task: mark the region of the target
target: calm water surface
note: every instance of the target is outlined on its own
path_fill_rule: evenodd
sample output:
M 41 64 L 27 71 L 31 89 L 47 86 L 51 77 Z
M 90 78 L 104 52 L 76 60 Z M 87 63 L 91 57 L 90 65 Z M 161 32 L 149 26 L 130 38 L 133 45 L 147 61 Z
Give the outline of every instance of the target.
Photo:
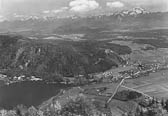
M 67 85 L 59 84 L 48 84 L 44 82 L 41 81 L 37 82 L 32 82 L 28 81 L 30 82 L 21 82 L 12 84 L 8 86 L 4 86 L 0 87 L 0 108 L 10 109 L 16 106 L 16 105 L 23 104 L 27 106 L 35 106 L 39 105 L 44 101 L 48 99 L 53 96 L 57 95 L 61 89 L 66 89 L 67 87 Z

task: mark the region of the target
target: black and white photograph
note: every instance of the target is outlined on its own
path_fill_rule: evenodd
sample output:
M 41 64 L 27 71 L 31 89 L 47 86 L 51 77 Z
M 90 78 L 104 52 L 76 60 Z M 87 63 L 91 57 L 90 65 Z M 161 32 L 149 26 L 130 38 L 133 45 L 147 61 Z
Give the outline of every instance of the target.
M 0 116 L 168 116 L 168 0 L 0 0 Z

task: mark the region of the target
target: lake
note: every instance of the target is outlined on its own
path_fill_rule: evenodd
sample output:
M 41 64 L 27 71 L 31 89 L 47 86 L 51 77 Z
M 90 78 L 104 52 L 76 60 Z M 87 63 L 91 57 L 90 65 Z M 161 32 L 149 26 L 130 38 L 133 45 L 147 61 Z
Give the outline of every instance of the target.
M 4 81 L 0 80 L 0 87 L 4 85 L 5 85 Z
M 8 85 L 0 87 L 0 108 L 11 109 L 16 106 L 20 104 L 21 104 L 25 105 L 29 107 L 33 105 L 33 106 L 37 106 L 41 104 L 43 101 L 47 100 L 52 97 L 58 94 L 61 89 L 65 89 L 68 88 L 67 85 L 61 84 L 48 84 L 44 82 L 40 81 L 34 82 L 36 81 L 30 81 L 26 82 L 23 82 L 15 83 Z

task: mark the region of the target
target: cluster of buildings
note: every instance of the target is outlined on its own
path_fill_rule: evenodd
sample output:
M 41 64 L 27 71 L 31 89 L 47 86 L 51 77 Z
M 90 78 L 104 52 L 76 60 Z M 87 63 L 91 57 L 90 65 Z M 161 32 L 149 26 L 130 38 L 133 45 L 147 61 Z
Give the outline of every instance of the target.
M 78 77 L 63 77 L 61 83 L 68 84 L 83 84 L 95 82 L 117 82 L 123 79 L 124 78 L 136 78 L 147 75 L 152 72 L 156 72 L 157 70 L 168 69 L 168 65 L 164 65 L 157 63 L 152 63 L 154 64 L 147 63 L 149 64 L 139 64 L 127 66 L 121 66 L 117 68 L 109 70 L 105 72 L 92 74 L 89 74 L 87 78 L 83 75 L 78 75 Z M 9 77 L 6 75 L 0 74 L 0 81 L 3 81 L 5 84 L 9 84 L 24 81 L 42 81 L 42 79 L 34 76 L 28 76 L 28 77 L 23 75 L 19 76 Z
M 38 78 L 34 76 L 27 77 L 23 75 L 19 76 L 9 77 L 6 75 L 0 74 L 0 81 L 3 81 L 5 84 L 9 85 L 9 84 L 23 81 L 42 81 L 42 79 L 40 78 Z
M 63 77 L 63 83 L 66 84 L 77 84 L 86 83 L 99 82 L 97 83 L 102 82 L 108 82 L 106 83 L 113 82 L 117 82 L 123 79 L 124 78 L 136 78 L 147 75 L 152 72 L 157 72 L 155 71 L 163 69 L 168 68 L 168 66 L 161 65 L 161 64 L 154 63 L 152 64 L 139 64 L 128 66 L 123 66 L 113 69 L 103 72 L 99 73 L 89 74 L 89 78 L 86 79 L 85 76 L 81 75 L 80 75 L 77 77 Z
M 150 73 L 155 72 L 158 70 L 168 69 L 168 65 L 163 65 L 159 63 L 155 63 L 151 64 L 150 63 L 148 64 L 139 64 L 128 66 L 121 67 L 107 71 L 102 73 L 96 74 L 94 76 L 96 81 L 97 80 L 103 82 L 116 82 L 124 78 L 128 77 L 132 78 L 136 78 L 147 75 Z

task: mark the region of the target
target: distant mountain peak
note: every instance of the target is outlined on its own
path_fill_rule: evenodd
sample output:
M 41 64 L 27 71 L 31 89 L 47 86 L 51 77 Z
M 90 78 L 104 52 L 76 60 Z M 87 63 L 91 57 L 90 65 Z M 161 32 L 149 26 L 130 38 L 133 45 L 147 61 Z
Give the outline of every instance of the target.
M 133 11 L 136 15 L 139 14 L 145 14 L 150 13 L 144 9 L 140 7 L 136 7 L 134 9 L 133 7 L 132 13 Z
M 130 10 L 124 10 L 118 13 L 122 16 L 136 16 L 140 14 L 145 14 L 150 13 L 144 9 L 140 7 L 136 7 Z

